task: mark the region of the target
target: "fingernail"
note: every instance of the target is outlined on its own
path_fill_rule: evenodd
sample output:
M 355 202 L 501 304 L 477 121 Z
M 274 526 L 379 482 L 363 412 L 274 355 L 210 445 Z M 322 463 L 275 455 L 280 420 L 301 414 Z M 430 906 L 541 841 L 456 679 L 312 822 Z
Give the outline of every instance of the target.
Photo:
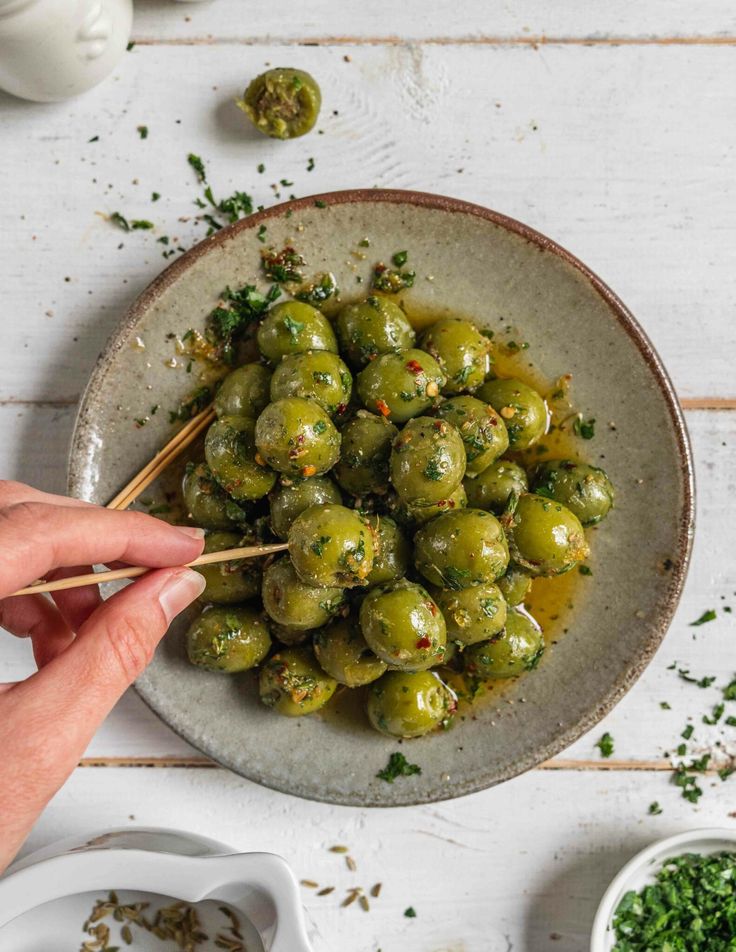
M 184 534 L 192 538 L 195 538 L 199 540 L 203 539 L 205 535 L 205 530 L 199 527 L 187 526 L 178 526 L 173 526 Z
M 182 569 L 167 581 L 160 591 L 158 598 L 166 617 L 169 622 L 195 600 L 198 596 L 202 594 L 206 586 L 206 580 L 201 574 L 189 569 Z

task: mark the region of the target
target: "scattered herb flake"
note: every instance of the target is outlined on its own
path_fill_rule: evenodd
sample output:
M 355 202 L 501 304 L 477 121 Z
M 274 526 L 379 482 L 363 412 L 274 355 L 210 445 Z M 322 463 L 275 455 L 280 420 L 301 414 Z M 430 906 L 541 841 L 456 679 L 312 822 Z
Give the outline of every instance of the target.
M 158 192 L 154 191 L 151 195 L 151 202 L 155 202 L 159 200 L 161 196 Z
M 682 731 L 680 736 L 685 740 L 689 740 L 692 736 L 694 732 L 694 726 L 691 724 L 687 724 L 683 731 Z
M 93 143 L 99 141 L 99 135 L 95 135 L 88 140 L 88 143 Z
M 608 758 L 614 753 L 614 741 L 612 736 L 606 731 L 595 745 L 599 749 L 600 753 L 603 758 Z
M 581 437 L 582 439 L 589 440 L 593 438 L 595 434 L 595 419 L 584 420 L 581 415 L 577 415 L 573 424 L 573 430 L 576 435 Z
M 136 128 L 141 139 L 148 139 L 149 130 L 146 125 L 140 125 Z
M 690 623 L 690 627 L 700 626 L 701 625 L 716 619 L 716 612 L 711 609 L 703 612 L 701 616 L 696 620 Z
M 658 801 L 655 801 L 649 804 L 648 813 L 651 815 L 659 815 L 663 812 L 661 807 Z
M 197 177 L 200 182 L 206 182 L 207 180 L 206 170 L 202 158 L 192 153 L 189 153 L 187 160 L 190 165 L 196 173 Z
M 409 918 L 416 918 L 417 914 L 414 908 L 410 906 L 403 913 L 404 917 Z
M 397 252 L 392 256 L 392 262 L 396 268 L 400 268 L 404 266 L 408 258 L 408 253 L 405 249 L 401 251 Z
M 402 753 L 398 752 L 394 752 L 390 756 L 386 767 L 377 773 L 376 777 L 383 780 L 388 783 L 392 783 L 399 777 L 417 775 L 422 773 L 421 767 L 416 764 L 410 763 Z
M 119 212 L 115 211 L 109 216 L 109 220 L 123 230 L 127 232 L 130 231 L 130 225 L 126 218 Z
M 592 576 L 593 574 L 592 569 L 588 565 L 584 564 L 579 564 L 578 570 L 581 575 L 588 576 Z
M 306 169 L 309 173 L 310 172 L 315 168 L 315 161 L 313 157 L 309 157 Z

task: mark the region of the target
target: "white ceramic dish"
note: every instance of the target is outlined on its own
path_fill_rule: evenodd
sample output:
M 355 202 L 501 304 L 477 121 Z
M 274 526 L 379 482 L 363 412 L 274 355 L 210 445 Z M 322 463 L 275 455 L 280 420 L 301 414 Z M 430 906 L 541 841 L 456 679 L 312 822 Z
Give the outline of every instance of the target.
M 592 930 L 590 952 L 610 952 L 614 948 L 615 938 L 611 928 L 614 913 L 625 893 L 632 889 L 638 891 L 653 881 L 658 870 L 667 859 L 686 853 L 709 854 L 722 851 L 736 851 L 736 831 L 717 828 L 705 828 L 674 835 L 658 841 L 638 853 L 620 870 L 607 889 L 598 908 Z

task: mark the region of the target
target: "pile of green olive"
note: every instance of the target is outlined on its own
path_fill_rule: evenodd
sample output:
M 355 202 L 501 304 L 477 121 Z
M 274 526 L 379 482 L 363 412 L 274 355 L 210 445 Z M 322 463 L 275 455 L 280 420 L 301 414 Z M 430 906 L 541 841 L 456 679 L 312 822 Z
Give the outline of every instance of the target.
M 217 551 L 256 541 L 288 541 L 288 553 L 270 559 L 224 562 L 199 569 L 206 577 L 205 608 L 186 633 L 189 660 L 206 670 L 235 673 L 259 667 L 260 698 L 283 716 L 302 716 L 324 707 L 339 686 L 367 689 L 366 715 L 375 729 L 398 738 L 423 735 L 448 720 L 458 698 L 447 683 L 453 670 L 478 683 L 517 676 L 536 666 L 545 646 L 540 627 L 523 606 L 535 577 L 564 574 L 589 554 L 584 528 L 601 522 L 613 504 L 613 487 L 601 468 L 559 458 L 525 467 L 526 452 L 548 431 L 549 413 L 544 397 L 522 380 L 494 377 L 491 342 L 471 321 L 443 317 L 417 336 L 403 309 L 386 297 L 373 296 L 343 307 L 333 322 L 309 304 L 290 300 L 273 306 L 256 329 L 260 361 L 235 368 L 222 382 L 215 400 L 217 419 L 206 434 L 204 461 L 189 465 L 183 484 L 183 499 L 191 521 L 207 530 L 206 551 Z

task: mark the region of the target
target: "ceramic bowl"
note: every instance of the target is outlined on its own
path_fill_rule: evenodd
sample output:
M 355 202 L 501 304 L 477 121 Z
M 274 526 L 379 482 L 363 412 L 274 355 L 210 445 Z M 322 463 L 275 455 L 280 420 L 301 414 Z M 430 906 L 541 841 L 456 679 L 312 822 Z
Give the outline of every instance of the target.
M 528 227 L 482 207 L 443 197 L 398 191 L 367 190 L 332 193 L 268 209 L 212 236 L 173 263 L 134 303 L 99 360 L 83 398 L 71 448 L 69 486 L 71 494 L 104 504 L 173 434 L 165 412 L 192 391 L 193 382 L 169 337 L 203 325 L 224 288 L 250 282 L 268 288 L 260 273 L 261 238 L 277 249 L 293 243 L 305 258 L 309 273 L 333 271 L 346 300 L 366 295 L 373 265 L 406 248 L 417 279 L 404 300 L 413 313 L 468 316 L 507 340 L 507 329 L 530 346 L 524 352 L 548 381 L 572 372 L 575 405 L 597 421 L 595 438 L 579 447 L 588 460 L 606 467 L 618 492 L 616 508 L 599 530 L 591 531 L 593 577 L 561 580 L 569 597 L 546 633 L 554 642 L 538 669 L 476 705 L 472 718 L 456 719 L 453 729 L 403 744 L 405 753 L 422 771 L 391 785 L 375 777 L 398 742 L 375 733 L 344 697 L 330 705 L 342 713 L 299 719 L 280 718 L 258 701 L 254 678 L 202 673 L 185 660 L 182 635 L 190 616 L 180 616 L 137 686 L 140 695 L 176 732 L 220 763 L 257 782 L 300 796 L 353 805 L 398 805 L 452 798 L 504 781 L 554 755 L 594 725 L 625 694 L 650 660 L 668 627 L 685 578 L 693 527 L 693 477 L 686 429 L 671 385 L 657 355 L 637 323 L 613 292 L 572 255 Z M 157 403 L 162 409 L 141 429 L 134 424 Z

